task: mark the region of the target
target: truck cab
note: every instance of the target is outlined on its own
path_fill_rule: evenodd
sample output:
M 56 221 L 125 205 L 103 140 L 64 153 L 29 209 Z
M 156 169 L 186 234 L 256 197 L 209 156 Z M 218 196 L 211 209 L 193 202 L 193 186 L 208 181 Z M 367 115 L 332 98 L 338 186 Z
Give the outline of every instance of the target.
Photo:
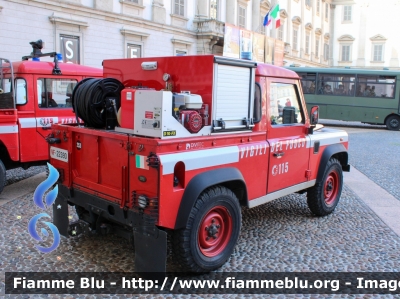
M 0 193 L 4 186 L 6 178 L 6 170 L 18 167 L 27 168 L 34 165 L 41 165 L 49 160 L 48 146 L 45 140 L 50 131 L 51 123 L 70 123 L 77 121 L 72 109 L 71 97 L 74 86 L 83 79 L 89 77 L 102 77 L 101 69 L 66 63 L 35 61 L 28 59 L 16 62 L 12 62 L 4 58 L 0 58 Z

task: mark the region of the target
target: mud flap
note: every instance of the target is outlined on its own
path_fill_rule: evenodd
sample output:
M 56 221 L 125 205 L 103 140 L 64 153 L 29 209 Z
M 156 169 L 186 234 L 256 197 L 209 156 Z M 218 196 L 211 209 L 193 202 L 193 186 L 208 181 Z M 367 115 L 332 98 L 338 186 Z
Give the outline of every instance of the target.
M 157 233 L 150 234 L 143 232 L 134 232 L 135 256 L 135 272 L 143 274 L 150 272 L 155 275 L 161 275 L 165 276 L 166 269 L 167 247 L 167 233 L 155 227 L 151 230 Z
M 62 236 L 69 237 L 68 231 L 69 225 L 69 218 L 68 205 L 67 201 L 63 198 L 64 197 L 59 195 L 55 201 L 53 205 L 53 223 L 57 228 L 59 232 Z

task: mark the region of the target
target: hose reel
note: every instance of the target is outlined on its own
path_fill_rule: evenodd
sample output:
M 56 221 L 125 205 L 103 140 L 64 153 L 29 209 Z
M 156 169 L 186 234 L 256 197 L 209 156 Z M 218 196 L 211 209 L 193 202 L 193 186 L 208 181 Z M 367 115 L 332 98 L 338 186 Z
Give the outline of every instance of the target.
M 78 83 L 74 89 L 71 98 L 72 106 L 77 118 L 81 118 L 84 122 L 85 126 L 97 128 L 104 128 L 111 130 L 117 126 L 117 112 L 120 107 L 120 94 L 124 86 L 121 82 L 113 78 L 98 79 L 92 78 L 86 78 Z

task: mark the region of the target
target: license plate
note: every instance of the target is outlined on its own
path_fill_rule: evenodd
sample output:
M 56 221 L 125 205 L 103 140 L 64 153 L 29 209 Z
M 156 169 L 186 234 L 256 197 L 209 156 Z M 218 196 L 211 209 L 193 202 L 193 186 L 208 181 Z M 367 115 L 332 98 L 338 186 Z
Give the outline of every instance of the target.
M 59 160 L 64 162 L 68 162 L 68 151 L 63 149 L 61 149 L 54 147 L 51 146 L 50 149 L 50 156 L 51 158 Z

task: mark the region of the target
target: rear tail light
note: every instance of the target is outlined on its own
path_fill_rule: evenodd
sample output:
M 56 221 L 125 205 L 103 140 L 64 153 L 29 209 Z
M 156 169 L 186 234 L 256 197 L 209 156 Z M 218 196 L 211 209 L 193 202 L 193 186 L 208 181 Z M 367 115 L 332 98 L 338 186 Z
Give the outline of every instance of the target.
M 159 201 L 158 197 L 150 197 L 142 194 L 138 194 L 135 190 L 132 193 L 132 206 L 133 210 L 137 212 L 146 214 L 150 216 L 156 220 L 158 219 L 158 205 L 159 207 L 158 201 Z

